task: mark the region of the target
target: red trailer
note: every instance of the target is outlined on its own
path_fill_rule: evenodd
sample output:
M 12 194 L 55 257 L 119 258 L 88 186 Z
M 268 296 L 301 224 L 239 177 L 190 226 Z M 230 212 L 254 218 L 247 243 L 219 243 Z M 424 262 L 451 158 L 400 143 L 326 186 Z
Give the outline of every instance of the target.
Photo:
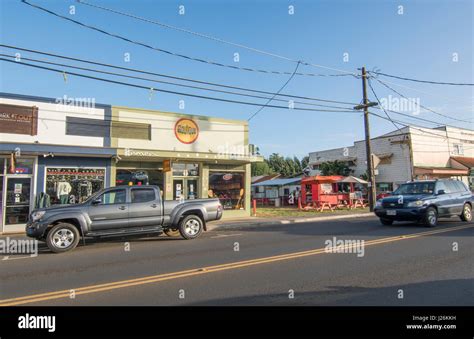
M 306 177 L 302 179 L 301 184 L 302 208 L 306 210 L 316 209 L 321 211 L 325 209 L 331 209 L 345 207 L 349 208 L 358 207 L 365 207 L 361 193 L 355 191 L 354 184 L 363 182 L 362 180 L 358 179 L 351 180 L 355 177 L 346 177 L 334 175 L 332 176 L 318 176 Z

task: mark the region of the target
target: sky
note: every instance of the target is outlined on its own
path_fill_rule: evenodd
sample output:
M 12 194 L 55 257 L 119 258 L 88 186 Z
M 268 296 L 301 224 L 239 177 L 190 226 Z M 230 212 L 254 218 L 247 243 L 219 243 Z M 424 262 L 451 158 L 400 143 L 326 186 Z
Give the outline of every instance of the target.
M 295 0 L 214 1 L 88 0 L 88 2 L 287 57 L 349 72 L 359 72 L 360 67 L 405 77 L 438 81 L 474 83 L 473 31 L 474 2 L 469 0 L 421 0 L 401 1 L 379 0 L 315 0 L 311 1 Z M 220 67 L 184 59 L 158 52 L 87 29 L 33 8 L 16 0 L 1 0 L 0 5 L 0 42 L 5 44 L 170 75 L 273 92 L 277 92 L 289 79 L 289 75 L 259 73 Z M 63 75 L 0 61 L 0 91 L 4 92 L 56 98 L 60 97 L 93 98 L 99 103 L 242 120 L 247 120 L 259 107 L 193 98 L 175 94 L 157 93 L 150 98 L 149 91 L 69 76 L 65 82 Z M 293 72 L 297 64 L 292 62 L 125 17 L 67 0 L 27 0 L 33 3 L 94 26 L 153 46 L 194 57 L 244 67 Z M 266 107 L 249 122 L 250 142 L 258 146 L 263 155 L 277 154 L 302 157 L 310 152 L 352 145 L 354 141 L 365 138 L 362 113 L 316 112 L 272 108 Z M 412 100 L 439 113 L 460 119 L 473 120 L 474 91 L 472 86 L 446 86 L 416 83 L 395 79 L 378 77 Z M 353 76 L 315 77 L 295 75 L 282 92 L 302 96 L 357 103 L 362 99 L 362 80 Z M 267 100 L 237 97 L 153 83 L 153 88 L 159 88 L 264 104 Z M 472 124 L 464 123 L 421 110 L 417 116 L 440 123 L 473 129 Z M 391 123 L 371 116 L 371 136 L 377 136 L 395 129 Z M 373 80 L 374 89 L 379 99 L 395 107 L 397 95 Z M 300 65 L 297 71 L 305 73 L 342 74 L 329 69 Z M 433 125 L 393 114 L 393 118 L 428 126 Z M 120 79 L 126 82 L 151 85 L 140 80 Z M 1 48 L 1 53 L 12 55 L 17 51 Z M 414 106 L 406 110 L 406 114 L 417 114 Z M 24 52 L 23 57 L 46 58 Z M 373 94 L 369 91 L 369 100 L 375 101 Z M 71 6 L 75 6 L 75 14 L 70 14 Z M 235 63 L 235 53 L 239 53 L 239 61 Z M 272 102 L 273 106 L 287 104 L 279 102 Z M 184 100 L 184 110 L 180 106 L 180 100 Z M 131 60 L 124 60 L 127 52 Z

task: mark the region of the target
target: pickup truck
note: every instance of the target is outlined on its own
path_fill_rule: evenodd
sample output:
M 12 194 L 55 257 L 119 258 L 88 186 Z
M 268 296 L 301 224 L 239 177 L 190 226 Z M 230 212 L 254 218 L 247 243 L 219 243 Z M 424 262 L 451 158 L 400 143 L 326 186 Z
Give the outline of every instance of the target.
M 75 249 L 81 238 L 92 237 L 98 238 L 108 236 L 158 233 L 164 233 L 170 236 L 180 235 L 185 239 L 195 239 L 205 230 L 207 222 L 221 219 L 223 212 L 223 208 L 218 199 L 198 199 L 183 201 L 163 200 L 158 186 L 121 186 L 104 189 L 91 196 L 88 200 L 80 204 L 68 205 L 62 205 L 34 210 L 30 215 L 26 227 L 26 235 L 46 243 L 50 250 L 57 253 Z

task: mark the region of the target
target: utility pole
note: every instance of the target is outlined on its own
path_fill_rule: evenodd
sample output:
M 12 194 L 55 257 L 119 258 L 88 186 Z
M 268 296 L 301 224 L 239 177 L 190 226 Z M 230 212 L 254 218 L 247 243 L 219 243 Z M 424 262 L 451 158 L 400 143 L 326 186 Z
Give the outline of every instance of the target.
M 365 137 L 366 150 L 367 162 L 367 170 L 369 186 L 368 189 L 368 198 L 370 210 L 371 211 L 375 210 L 374 209 L 376 197 L 376 187 L 372 156 L 370 135 L 369 114 L 368 108 L 372 107 L 377 105 L 377 103 L 369 102 L 367 95 L 367 76 L 366 72 L 365 67 L 362 67 L 362 78 L 363 100 L 363 104 L 357 106 L 353 109 L 364 109 L 364 115 Z

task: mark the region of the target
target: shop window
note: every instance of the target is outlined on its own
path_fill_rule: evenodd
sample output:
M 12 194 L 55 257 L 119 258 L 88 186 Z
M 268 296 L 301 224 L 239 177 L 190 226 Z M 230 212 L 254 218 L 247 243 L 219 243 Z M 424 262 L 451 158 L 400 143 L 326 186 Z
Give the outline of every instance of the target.
M 208 194 L 210 198 L 218 198 L 225 209 L 245 209 L 245 191 L 244 178 L 245 174 L 240 172 L 226 172 L 224 173 L 210 173 L 209 178 L 209 187 Z
M 110 131 L 109 123 L 107 121 L 99 119 L 94 119 L 71 117 L 66 117 L 66 135 L 84 136 L 91 137 L 109 137 Z
M 160 187 L 160 190 L 163 190 L 163 172 L 159 170 L 145 169 L 117 169 L 116 174 L 116 186 L 125 185 L 155 185 Z
M 131 192 L 131 202 L 134 203 L 139 203 L 150 202 L 155 200 L 155 190 L 150 188 L 151 189 L 132 189 Z
M 199 164 L 185 163 L 173 163 L 172 167 L 173 169 L 173 176 L 199 176 Z
M 69 204 L 82 203 L 93 194 L 104 188 L 105 169 L 79 168 L 46 168 L 46 193 L 48 194 L 52 204 Z
M 10 158 L 8 158 L 7 165 L 7 173 L 12 174 L 33 174 L 33 170 L 34 160 L 32 159 L 28 159 L 16 158 L 12 167 L 12 163 Z

